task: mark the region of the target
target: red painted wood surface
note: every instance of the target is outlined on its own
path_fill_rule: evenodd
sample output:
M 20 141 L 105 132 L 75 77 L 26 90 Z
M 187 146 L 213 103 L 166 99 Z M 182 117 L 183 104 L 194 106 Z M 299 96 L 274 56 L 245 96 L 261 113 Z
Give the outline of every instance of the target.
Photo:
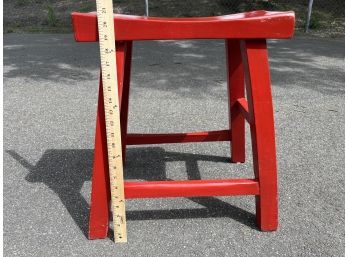
M 259 182 L 261 195 L 256 196 L 256 211 L 257 221 L 261 230 L 266 231 L 276 230 L 278 225 L 278 207 L 277 184 L 276 150 L 275 147 L 275 134 L 273 112 L 270 75 L 268 59 L 267 45 L 265 39 L 251 40 L 241 41 L 242 53 L 246 82 L 246 89 L 249 106 L 249 114 L 253 117 L 253 121 L 250 126 L 252 142 L 253 162 L 255 177 Z
M 244 195 L 259 195 L 259 188 L 258 181 L 254 179 L 230 179 L 228 180 L 197 180 L 175 181 L 158 181 L 136 182 L 125 182 L 125 197 L 129 199 L 132 198 L 147 198 L 170 197 L 184 197 L 221 196 Z
M 90 209 L 89 224 L 88 235 L 89 239 L 105 238 L 107 236 L 109 219 L 110 188 L 109 180 L 108 163 L 105 120 L 104 104 L 101 75 L 100 74 L 99 90 L 97 114 L 95 140 L 94 159 L 93 168 L 92 183 L 91 198 Z
M 121 129 L 122 149 L 122 153 L 123 161 L 125 161 L 126 155 L 126 142 L 127 134 L 128 114 L 129 100 L 130 80 L 131 70 L 132 48 L 132 41 L 117 41 L 116 44 L 116 55 L 117 65 L 118 83 L 119 81 L 118 87 L 120 103 L 120 119 Z
M 198 132 L 184 133 L 162 134 L 128 134 L 126 139 L 127 145 L 132 145 L 153 144 L 176 143 L 202 142 L 219 141 L 230 141 L 229 130 L 221 130 L 219 131 L 212 131 Z
M 192 18 L 164 18 L 126 15 L 117 14 L 114 16 L 115 34 L 117 40 L 151 40 L 182 39 L 199 39 L 254 38 L 292 38 L 294 31 L 294 25 L 295 17 L 294 12 L 269 12 L 260 10 L 251 12 L 221 16 Z M 89 13 L 79 13 L 75 12 L 71 14 L 75 36 L 75 40 L 81 42 L 93 42 L 98 41 L 97 17 L 95 12 Z
M 244 94 L 245 89 L 244 82 L 244 74 L 239 43 L 239 40 L 229 39 L 225 41 L 226 55 L 227 77 L 228 99 L 229 115 L 230 133 L 231 161 L 234 163 L 245 163 L 245 123 L 244 118 L 239 111 L 239 109 L 235 107 L 237 99 L 244 98 Z
M 233 107 L 237 108 L 237 112 L 240 113 L 249 124 L 253 122 L 253 121 L 249 113 L 248 103 L 246 99 L 244 98 L 238 98 L 235 103 L 235 106 Z

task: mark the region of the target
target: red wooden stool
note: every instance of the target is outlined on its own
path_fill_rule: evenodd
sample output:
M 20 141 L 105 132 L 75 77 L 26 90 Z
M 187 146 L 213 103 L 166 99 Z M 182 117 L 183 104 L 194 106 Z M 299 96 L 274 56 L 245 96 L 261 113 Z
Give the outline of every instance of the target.
M 259 228 L 264 231 L 272 231 L 277 229 L 278 221 L 277 176 L 274 125 L 269 66 L 266 39 L 292 38 L 294 30 L 294 12 L 277 12 L 255 11 L 245 13 L 214 17 L 194 18 L 154 18 L 125 15 L 114 15 L 114 22 L 115 26 L 117 70 L 119 80 L 118 87 L 120 100 L 122 148 L 124 157 L 126 145 L 172 143 L 219 141 L 230 141 L 232 163 L 245 162 L 245 120 L 249 123 L 251 132 L 253 159 L 255 178 L 245 179 L 170 181 L 132 182 L 125 182 L 125 195 L 126 199 L 135 198 L 215 196 L 244 195 L 256 195 L 256 217 Z M 174 39 L 225 39 L 226 45 L 230 128 L 226 130 L 175 134 L 127 134 L 128 103 L 132 50 L 132 40 L 172 40 Z M 89 239 L 106 238 L 108 230 L 110 194 L 102 85 L 100 79 L 95 146 L 89 226 Z M 75 40 L 79 42 L 98 42 L 97 20 L 96 13 L 72 13 L 72 19 L 75 35 Z

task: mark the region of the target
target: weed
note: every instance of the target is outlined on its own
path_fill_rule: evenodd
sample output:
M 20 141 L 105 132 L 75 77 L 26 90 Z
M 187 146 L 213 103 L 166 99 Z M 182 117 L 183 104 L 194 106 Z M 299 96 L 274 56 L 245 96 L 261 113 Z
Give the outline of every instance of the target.
M 310 29 L 317 29 L 322 28 L 329 27 L 329 23 L 334 19 L 330 15 L 320 11 L 314 11 L 311 16 L 309 26 Z
M 20 7 L 28 5 L 31 1 L 32 0 L 16 0 L 15 4 L 16 4 L 17 7 Z
M 47 21 L 49 26 L 52 27 L 56 27 L 58 23 L 58 21 L 56 17 L 56 15 L 52 6 L 48 5 L 50 6 L 47 6 L 47 12 L 48 10 L 47 17 Z
M 277 8 L 279 9 L 277 5 L 271 1 L 269 0 L 263 0 L 258 2 L 259 6 L 263 9 L 272 10 L 276 10 Z
M 310 20 L 309 28 L 312 29 L 318 29 L 320 26 L 320 21 L 317 16 L 312 16 Z

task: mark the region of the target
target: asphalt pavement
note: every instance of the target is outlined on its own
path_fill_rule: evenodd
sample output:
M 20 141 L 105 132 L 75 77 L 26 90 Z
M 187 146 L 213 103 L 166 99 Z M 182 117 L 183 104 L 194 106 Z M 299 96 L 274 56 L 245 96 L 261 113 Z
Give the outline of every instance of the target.
M 275 115 L 279 188 L 279 230 L 275 232 L 260 232 L 255 225 L 254 197 L 217 197 L 201 198 L 143 199 L 127 201 L 128 244 L 116 244 L 109 238 L 91 241 L 86 238 L 90 193 L 99 69 L 98 45 L 94 43 L 75 43 L 71 34 L 5 34 L 4 40 L 4 256 L 152 256 L 326 256 L 344 256 L 344 39 L 321 39 L 298 36 L 291 40 L 269 40 L 269 47 Z M 134 50 L 130 102 L 129 131 L 149 133 L 228 129 L 224 41 L 171 41 L 135 42 Z M 232 165 L 229 161 L 229 143 L 225 142 L 136 146 L 128 146 L 125 175 L 128 180 L 189 179 L 244 177 L 253 177 L 250 143 L 248 139 L 247 144 L 247 163 Z

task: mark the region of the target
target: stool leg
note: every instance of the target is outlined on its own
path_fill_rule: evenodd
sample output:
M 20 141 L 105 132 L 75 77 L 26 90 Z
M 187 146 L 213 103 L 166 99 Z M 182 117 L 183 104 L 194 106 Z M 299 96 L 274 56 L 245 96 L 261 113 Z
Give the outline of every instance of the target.
M 261 39 L 255 40 L 246 40 L 241 42 L 242 55 L 245 74 L 246 88 L 250 114 L 252 118 L 250 124 L 252 143 L 253 160 L 255 176 L 259 180 L 260 195 L 256 197 L 256 211 L 257 223 L 262 231 L 269 231 L 276 230 L 278 225 L 278 208 L 277 185 L 276 151 L 275 146 L 275 135 L 273 111 L 271 90 L 270 75 L 266 40 Z
M 105 119 L 104 106 L 102 82 L 100 74 L 100 79 L 98 103 L 97 118 L 95 141 L 93 172 L 92 180 L 91 203 L 90 207 L 89 228 L 88 235 L 89 239 L 105 238 L 107 236 L 109 219 L 110 188 L 109 183 L 108 162 L 106 136 Z
M 120 116 L 121 122 L 121 135 L 123 143 L 122 148 L 122 153 L 123 159 L 125 162 L 126 154 L 126 143 L 128 116 L 129 99 L 130 81 L 131 71 L 132 49 L 132 41 L 127 41 L 126 43 L 125 58 L 124 70 L 123 89 L 121 107 L 121 112 Z
M 245 162 L 245 122 L 244 118 L 238 111 L 234 106 L 235 101 L 239 98 L 244 98 L 245 93 L 244 80 L 244 74 L 240 48 L 240 44 L 239 40 L 232 39 L 228 39 L 225 41 L 226 49 L 227 71 L 228 97 L 229 109 L 229 118 L 231 134 L 231 161 L 234 163 L 240 162 L 243 163 Z
M 120 109 L 120 124 L 121 130 L 122 150 L 122 154 L 123 162 L 125 162 L 125 150 L 126 144 L 125 140 L 126 140 L 122 132 L 124 128 L 123 129 L 124 125 L 121 118 L 122 114 L 124 110 L 122 104 L 123 95 L 124 91 L 124 78 L 125 58 L 126 46 L 124 41 L 117 41 L 116 44 L 116 56 L 117 66 L 118 90 Z
M 122 151 L 123 161 L 125 162 L 126 139 L 127 133 L 128 108 L 129 96 L 130 73 L 131 65 L 132 45 L 132 41 L 121 41 L 116 43 L 116 53 L 117 67 L 118 83 L 118 87 L 120 106 L 120 119 L 121 129 L 122 147 Z

